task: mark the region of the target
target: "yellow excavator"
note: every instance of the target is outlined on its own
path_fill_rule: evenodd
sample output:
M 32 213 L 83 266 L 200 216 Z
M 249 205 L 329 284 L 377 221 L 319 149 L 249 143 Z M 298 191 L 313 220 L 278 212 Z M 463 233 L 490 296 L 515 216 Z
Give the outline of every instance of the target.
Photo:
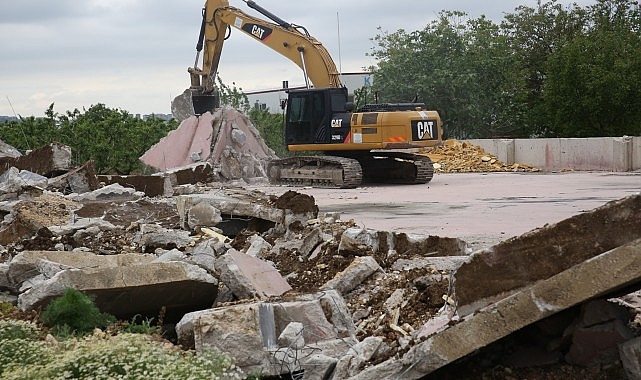
M 353 103 L 348 101 L 348 92 L 328 51 L 304 27 L 287 22 L 250 0 L 241 0 L 271 21 L 262 20 L 229 5 L 228 0 L 207 0 L 202 11 L 202 20 L 194 67 L 189 68 L 192 96 L 195 113 L 200 114 L 219 106 L 214 80 L 217 73 L 223 45 L 233 27 L 284 56 L 301 68 L 306 85 L 304 89 L 289 90 L 285 115 L 285 142 L 290 152 L 320 152 L 321 154 L 304 155 L 296 154 L 291 157 L 270 161 L 267 170 L 270 182 L 325 187 L 353 188 L 365 183 L 391 183 L 424 184 L 433 178 L 433 165 L 428 157 L 411 153 L 407 149 L 434 146 L 442 144 L 442 126 L 439 113 L 425 109 L 424 103 L 390 103 L 368 104 L 355 111 Z M 204 48 L 201 68 L 198 67 L 201 52 Z

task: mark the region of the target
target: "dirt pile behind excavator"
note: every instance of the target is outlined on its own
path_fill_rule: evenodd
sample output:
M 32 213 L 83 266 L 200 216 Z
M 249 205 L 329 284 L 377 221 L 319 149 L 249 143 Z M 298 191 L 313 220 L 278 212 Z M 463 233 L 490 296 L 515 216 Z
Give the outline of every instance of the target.
M 494 156 L 488 153 L 482 148 L 468 142 L 451 139 L 444 141 L 442 146 L 421 149 L 419 154 L 429 156 L 433 163 L 435 172 L 450 173 L 477 172 L 537 172 L 541 170 L 527 164 L 521 163 L 507 164 L 499 160 Z

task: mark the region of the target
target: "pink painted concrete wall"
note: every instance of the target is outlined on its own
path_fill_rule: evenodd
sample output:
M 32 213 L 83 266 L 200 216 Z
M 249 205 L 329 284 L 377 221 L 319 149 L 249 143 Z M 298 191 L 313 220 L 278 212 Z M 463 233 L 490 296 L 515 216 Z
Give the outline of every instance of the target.
M 198 161 L 194 156 L 199 157 L 204 161 L 210 154 L 210 147 L 213 131 L 212 125 L 213 117 L 210 113 L 205 113 L 199 117 L 193 116 L 183 121 L 177 129 L 171 132 L 155 145 L 148 150 L 140 159 L 145 164 L 161 171 L 191 164 Z

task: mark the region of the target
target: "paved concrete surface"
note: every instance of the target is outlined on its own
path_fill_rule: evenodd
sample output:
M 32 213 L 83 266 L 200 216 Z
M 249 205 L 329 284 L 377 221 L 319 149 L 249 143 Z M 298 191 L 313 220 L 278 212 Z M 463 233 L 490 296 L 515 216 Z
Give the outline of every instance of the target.
M 378 230 L 435 235 L 443 237 L 457 237 L 466 241 L 475 249 L 492 245 L 549 223 L 555 223 L 576 214 L 596 208 L 612 200 L 623 198 L 641 192 L 641 172 L 623 173 L 601 172 L 567 172 L 563 173 L 476 173 L 436 174 L 431 182 L 425 185 L 378 185 L 346 190 L 342 189 L 321 189 L 302 187 L 261 186 L 259 189 L 270 194 L 280 195 L 290 189 L 313 196 L 321 212 L 340 212 L 342 221 L 352 219 L 361 226 Z

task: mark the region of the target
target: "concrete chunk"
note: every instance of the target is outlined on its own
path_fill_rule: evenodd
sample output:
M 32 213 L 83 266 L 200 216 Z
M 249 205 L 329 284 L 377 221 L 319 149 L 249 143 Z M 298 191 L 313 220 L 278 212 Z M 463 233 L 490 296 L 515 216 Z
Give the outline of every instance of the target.
M 381 268 L 374 258 L 370 256 L 366 256 L 364 257 L 356 257 L 349 266 L 339 273 L 332 279 L 331 279 L 320 288 L 324 290 L 331 289 L 335 289 L 342 294 L 345 294 L 354 289 L 370 276 Z
M 146 316 L 157 317 L 162 307 L 166 308 L 167 319 L 171 320 L 189 310 L 204 309 L 212 305 L 216 297 L 217 282 L 215 278 L 197 266 L 181 262 L 170 262 L 166 263 L 151 263 L 111 268 L 91 268 L 63 270 L 50 279 L 36 284 L 18 297 L 18 306 L 24 310 L 43 308 L 54 298 L 62 295 L 67 288 L 73 288 L 93 295 L 97 306 L 103 311 L 122 319 L 128 319 L 137 314 Z
M 530 324 L 589 299 L 606 296 L 613 292 L 641 282 L 641 238 L 587 260 L 545 280 L 540 281 L 467 317 L 460 322 L 429 338 L 425 341 L 413 347 L 399 360 L 393 359 L 359 373 L 352 379 L 368 379 L 384 374 L 391 377 L 400 376 L 405 379 L 416 379 L 426 375 L 433 371 Z
M 641 193 L 619 200 L 610 202 L 592 211 L 579 214 L 555 224 L 541 228 L 503 242 L 491 248 L 475 252 L 455 273 L 456 295 L 459 306 L 459 313 L 465 315 L 502 297 L 508 292 L 513 292 L 534 282 L 551 277 L 581 262 L 641 237 Z
M 71 162 L 72 156 L 70 147 L 56 142 L 54 142 L 33 150 L 25 155 L 13 158 L 11 157 L 0 157 L 0 167 L 4 168 L 1 172 L 12 166 L 22 170 L 26 170 L 48 177 L 52 177 L 68 171 L 71 167 Z
M 14 257 L 9 263 L 7 275 L 11 283 L 15 286 L 32 277 L 42 274 L 38 263 L 44 261 L 55 263 L 68 267 L 79 269 L 88 268 L 112 268 L 120 266 L 126 266 L 150 262 L 156 257 L 151 255 L 130 254 L 110 255 L 97 255 L 93 253 L 87 252 L 47 251 L 23 251 Z
M 50 179 L 48 183 L 47 189 L 53 191 L 58 191 L 64 194 L 89 192 L 97 190 L 99 186 L 98 180 L 93 163 L 90 161 L 83 165 L 57 177 Z
M 290 290 L 291 286 L 287 282 L 274 267 L 266 262 L 233 249 L 231 249 L 216 261 L 216 268 L 221 274 L 221 279 L 232 291 L 238 298 L 243 299 L 256 297 L 264 297 L 279 296 Z
M 132 188 L 137 191 L 144 192 L 146 196 L 150 197 L 163 196 L 169 196 L 173 195 L 173 189 L 171 179 L 167 177 L 134 175 L 121 176 L 115 175 L 102 175 L 97 178 L 108 185 L 118 184 L 124 187 Z
M 355 330 L 353 323 L 350 330 L 341 325 L 347 320 L 351 321 L 348 314 L 339 312 L 346 309 L 344 302 L 334 290 L 324 293 L 304 295 L 293 300 L 274 303 L 256 303 L 228 306 L 187 314 L 176 326 L 179 340 L 185 347 L 189 347 L 192 341 L 196 350 L 202 350 L 209 346 L 214 346 L 230 355 L 238 366 L 246 373 L 260 372 L 263 376 L 276 376 L 319 365 L 318 361 L 308 360 L 312 355 L 322 352 L 325 357 L 319 370 L 325 373 L 353 346 L 357 343 L 351 332 Z M 326 302 L 333 302 L 333 308 Z M 327 293 L 334 293 L 330 297 Z

